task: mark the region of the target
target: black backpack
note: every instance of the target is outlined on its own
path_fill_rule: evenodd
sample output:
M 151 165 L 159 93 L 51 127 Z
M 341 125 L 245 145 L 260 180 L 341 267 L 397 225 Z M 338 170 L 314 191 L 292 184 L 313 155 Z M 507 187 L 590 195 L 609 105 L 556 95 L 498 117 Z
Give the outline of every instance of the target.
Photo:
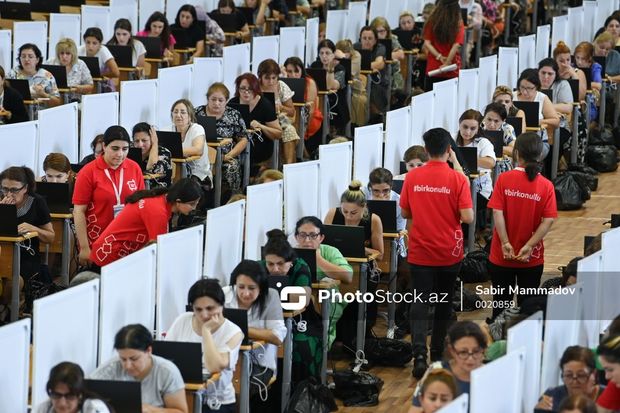
M 318 382 L 316 378 L 311 376 L 306 380 L 299 382 L 296 386 L 294 391 L 287 404 L 285 413 L 327 413 L 338 410 L 338 409 L 331 391 L 324 385 Z
M 462 262 L 459 274 L 459 278 L 465 283 L 477 283 L 489 281 L 488 268 L 488 261 L 489 253 L 484 250 L 475 250 L 468 253 L 464 258 Z
M 399 340 L 387 338 L 366 338 L 365 343 L 365 355 L 368 361 L 377 365 L 395 367 L 401 367 L 411 361 L 413 352 L 412 346 L 410 343 Z
M 338 398 L 342 400 L 345 406 L 374 406 L 378 405 L 379 399 L 379 395 L 383 385 L 384 381 L 372 374 L 367 372 L 362 372 L 356 373 L 351 370 L 335 370 L 333 374 L 334 383 L 335 383 L 334 395 Z

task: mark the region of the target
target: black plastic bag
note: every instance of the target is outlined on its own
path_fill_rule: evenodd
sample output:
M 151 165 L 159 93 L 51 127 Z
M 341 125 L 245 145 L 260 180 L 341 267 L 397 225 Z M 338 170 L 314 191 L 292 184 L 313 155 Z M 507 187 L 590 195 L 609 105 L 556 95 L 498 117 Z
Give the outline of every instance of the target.
M 316 378 L 312 377 L 299 383 L 296 387 L 288 403 L 284 413 L 327 413 L 338 409 L 331 391 L 324 385 L 318 382 Z
M 619 148 L 620 150 L 620 126 L 615 126 L 617 127 L 613 128 L 612 132 L 614 139 L 614 144 L 618 150 Z
M 581 208 L 585 201 L 583 192 L 577 180 L 570 174 L 562 174 L 554 180 L 555 191 L 557 207 L 558 210 L 573 210 Z
M 616 170 L 618 166 L 617 151 L 616 146 L 588 146 L 586 153 L 586 163 L 600 172 L 612 172 Z
M 368 361 L 376 365 L 396 367 L 401 367 L 408 363 L 413 358 L 413 349 L 410 343 L 399 340 L 387 338 L 366 338 L 365 343 L 365 355 Z
M 485 250 L 476 250 L 468 253 L 463 260 L 460 268 L 459 277 L 464 283 L 477 283 L 489 281 L 488 269 L 489 255 Z
M 598 128 L 592 128 L 588 141 L 588 145 L 596 146 L 605 145 L 614 145 L 615 140 L 614 133 L 610 127 L 607 126 L 602 129 Z
M 590 175 L 596 176 L 600 173 L 599 172 L 591 167 L 581 163 L 577 163 L 579 164 L 569 164 L 567 169 L 569 170 L 567 171 L 576 171 L 586 173 Z
M 360 372 L 356 373 L 351 370 L 335 370 L 333 376 L 335 385 L 334 394 L 336 397 L 342 400 L 345 406 L 374 406 L 378 405 L 380 392 L 384 382 L 379 377 L 367 372 Z
M 580 185 L 587 187 L 591 191 L 596 191 L 598 187 L 598 177 L 587 173 L 576 171 L 569 171 L 569 173 L 575 177 Z

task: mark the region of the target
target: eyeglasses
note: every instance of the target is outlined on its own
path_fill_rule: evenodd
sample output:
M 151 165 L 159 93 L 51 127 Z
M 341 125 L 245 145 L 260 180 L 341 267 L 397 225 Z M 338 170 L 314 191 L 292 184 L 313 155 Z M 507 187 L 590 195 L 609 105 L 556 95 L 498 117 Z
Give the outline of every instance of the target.
M 302 240 L 306 240 L 308 239 L 315 240 L 322 234 L 318 233 L 307 233 L 301 232 L 296 234 L 296 237 Z
M 472 352 L 465 350 L 457 351 L 459 350 L 454 349 L 456 354 L 459 359 L 464 361 L 471 357 L 475 360 L 479 360 L 483 357 L 484 353 L 484 350 L 480 349 L 476 350 Z
M 22 190 L 27 186 L 25 185 L 23 185 L 23 186 L 19 188 L 15 188 L 1 187 L 0 190 L 5 194 L 11 193 L 12 194 L 16 194 Z
M 252 89 L 247 87 L 239 87 L 238 91 L 244 93 L 248 93 L 252 92 Z
M 78 399 L 78 395 L 71 393 L 60 393 L 53 391 L 49 391 L 48 394 L 51 399 L 55 400 L 59 400 L 63 397 L 66 401 L 70 402 L 74 401 Z
M 584 372 L 583 371 L 576 374 L 567 373 L 563 373 L 562 376 L 563 381 L 566 382 L 575 381 L 580 384 L 585 384 L 590 376 L 590 373 Z
M 530 92 L 536 90 L 536 88 L 535 86 L 529 87 L 520 86 L 519 89 L 522 92 Z

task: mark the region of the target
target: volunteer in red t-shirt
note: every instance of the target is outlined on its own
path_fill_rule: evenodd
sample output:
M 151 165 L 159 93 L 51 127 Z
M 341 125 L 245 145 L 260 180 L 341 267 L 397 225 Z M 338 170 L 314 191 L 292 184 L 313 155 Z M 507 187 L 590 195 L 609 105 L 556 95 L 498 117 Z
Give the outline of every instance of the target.
M 167 233 L 169 221 L 174 213 L 189 215 L 196 207 L 200 199 L 201 189 L 196 182 L 188 178 L 183 178 L 170 187 L 158 187 L 150 190 L 140 191 L 128 196 L 125 201 L 126 205 L 122 212 L 112 222 L 92 245 L 90 256 L 90 261 L 99 266 L 103 266 L 115 261 L 141 248 L 150 241 L 155 241 L 158 235 Z
M 544 253 L 543 240 L 557 215 L 556 199 L 553 184 L 538 172 L 538 163 L 543 147 L 541 139 L 536 133 L 524 133 L 517 138 L 514 149 L 519 164 L 514 170 L 502 173 L 498 178 L 491 198 L 487 206 L 492 209 L 495 226 L 491 246 L 489 269 L 493 287 L 499 289 L 493 296 L 493 319 L 505 309 L 511 306 L 512 294 L 511 287 L 535 288 L 539 286 L 544 266 Z M 527 296 L 517 294 L 518 306 Z
M 434 128 L 424 133 L 423 137 L 430 160 L 423 166 L 407 172 L 401 193 L 400 203 L 402 216 L 412 220 L 409 235 L 408 261 L 410 265 L 412 287 L 414 299 L 410 308 L 410 314 L 414 360 L 413 376 L 420 379 L 428 367 L 426 342 L 429 304 L 435 302 L 435 310 L 431 346 L 431 360 L 441 360 L 444 349 L 444 341 L 451 312 L 452 301 L 449 297 L 453 294 L 455 281 L 463 258 L 463 235 L 460 222 L 471 223 L 474 217 L 468 179 L 461 173 L 450 168 L 446 160 L 454 156 L 450 144 L 452 138 L 447 130 L 440 128 Z
M 444 80 L 451 78 L 458 77 L 461 66 L 461 59 L 459 51 L 464 42 L 464 25 L 462 19 L 458 0 L 439 0 L 435 8 L 429 17 L 423 29 L 424 44 L 427 51 L 427 64 L 426 69 L 427 79 L 426 90 L 432 90 L 432 83 Z M 442 73 L 432 77 L 427 75 L 430 72 L 456 63 L 457 69 L 452 71 Z
M 608 381 L 607 386 L 596 402 L 600 412 L 608 412 L 620 410 L 620 335 L 606 337 L 597 348 L 597 353 L 601 364 L 605 372 L 605 377 Z
M 131 143 L 129 135 L 122 126 L 111 126 L 105 131 L 103 141 L 103 154 L 99 157 L 82 168 L 78 174 L 75 184 L 73 196 L 74 211 L 73 213 L 77 238 L 80 247 L 79 260 L 82 265 L 87 264 L 91 245 L 112 221 L 115 215 L 119 213 L 123 207 L 127 196 L 138 190 L 144 189 L 144 181 L 140 166 L 126 157 Z

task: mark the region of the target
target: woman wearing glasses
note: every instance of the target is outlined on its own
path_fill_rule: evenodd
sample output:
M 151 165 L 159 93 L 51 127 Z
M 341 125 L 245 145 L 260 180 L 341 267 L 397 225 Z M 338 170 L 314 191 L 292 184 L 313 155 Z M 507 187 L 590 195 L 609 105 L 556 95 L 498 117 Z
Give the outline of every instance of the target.
M 594 353 L 590 349 L 579 346 L 569 346 L 564 352 L 559 363 L 564 384 L 559 386 L 553 387 L 546 390 L 535 407 L 542 410 L 559 411 L 560 402 L 570 396 L 583 396 L 592 400 L 596 400 L 604 388 L 596 383 L 596 370 Z
M 84 377 L 84 372 L 80 366 L 71 362 L 61 362 L 51 369 L 48 381 L 46 387 L 49 399 L 36 407 L 33 411 L 35 413 L 109 413 L 109 409 L 104 402 L 98 399 L 85 388 Z

